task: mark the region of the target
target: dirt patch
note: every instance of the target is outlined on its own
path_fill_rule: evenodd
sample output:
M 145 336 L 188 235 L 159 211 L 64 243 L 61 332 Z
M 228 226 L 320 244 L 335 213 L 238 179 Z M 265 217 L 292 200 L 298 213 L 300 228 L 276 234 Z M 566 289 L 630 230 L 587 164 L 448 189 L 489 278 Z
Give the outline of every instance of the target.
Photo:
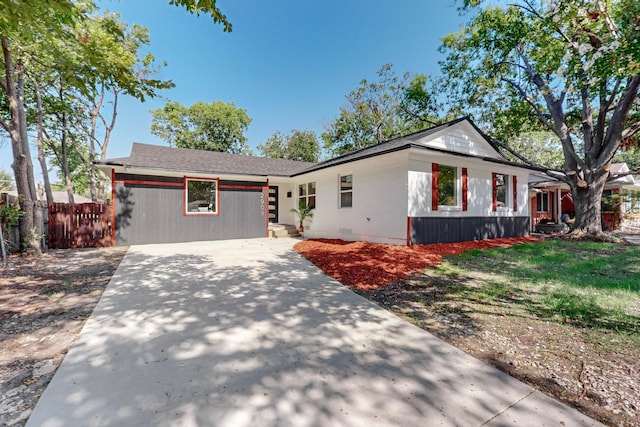
M 422 273 L 425 266 L 433 266 L 446 254 L 454 254 L 466 249 L 475 249 L 471 241 L 460 246 L 434 245 L 409 248 L 401 248 L 365 243 L 351 243 L 336 241 L 306 241 L 295 248 L 330 275 L 348 285 L 357 293 L 481 360 L 500 369 L 539 390 L 564 402 L 599 421 L 612 426 L 637 426 L 640 413 L 640 350 L 637 337 L 630 337 L 601 330 L 584 328 L 571 323 L 555 322 L 540 318 L 526 308 L 528 296 L 503 288 L 504 296 L 496 300 L 462 300 L 455 290 L 461 287 L 473 288 L 475 282 L 487 279 L 488 273 L 468 272 L 459 278 L 440 277 L 431 268 Z M 506 241 L 501 245 L 518 243 Z
M 637 418 L 640 413 L 640 394 L 638 390 L 640 369 L 637 341 L 631 340 L 625 342 L 619 335 L 561 324 L 538 318 L 518 305 L 511 304 L 506 300 L 502 303 L 458 301 L 447 289 L 460 284 L 434 276 L 426 275 L 395 283 L 385 288 L 371 291 L 355 290 L 361 295 L 439 337 L 458 348 L 549 395 L 553 396 L 586 414 L 606 424 L 614 426 L 638 426 Z M 472 286 L 474 280 L 482 280 L 480 275 L 473 273 L 464 277 L 465 286 Z M 524 298 L 514 294 L 511 298 Z
M 90 315 L 126 252 L 126 247 L 67 250 L 52 250 L 39 257 L 28 257 L 12 256 L 5 262 L 0 262 L 0 425 L 15 426 L 24 425 L 39 398 Z

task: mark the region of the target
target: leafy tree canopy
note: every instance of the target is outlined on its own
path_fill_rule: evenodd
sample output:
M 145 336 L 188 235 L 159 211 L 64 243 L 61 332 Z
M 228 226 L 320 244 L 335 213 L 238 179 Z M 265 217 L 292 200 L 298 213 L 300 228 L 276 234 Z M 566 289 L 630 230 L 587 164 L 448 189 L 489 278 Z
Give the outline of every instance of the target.
M 152 118 L 151 133 L 175 147 L 244 154 L 248 154 L 249 150 L 244 133 L 247 129 L 251 121 L 245 110 L 237 107 L 232 103 L 225 103 L 221 101 L 211 103 L 197 102 L 190 107 L 186 107 L 177 102 L 169 102 L 161 109 L 152 110 Z
M 483 0 L 462 0 L 462 9 L 474 12 L 468 25 L 458 32 L 444 37 L 441 50 L 446 56 L 440 65 L 448 80 L 448 93 L 461 107 L 470 106 L 473 117 L 503 141 L 531 130 L 550 130 L 562 144 L 563 168 L 546 172 L 571 185 L 576 211 L 575 231 L 601 233 L 599 207 L 603 187 L 609 175 L 610 162 L 624 139 L 633 137 L 640 129 L 640 114 L 638 98 L 640 82 L 640 3 L 636 0 L 516 0 L 506 7 L 485 6 Z
M 386 64 L 377 71 L 377 79 L 371 82 L 363 78 L 358 87 L 346 96 L 346 105 L 340 108 L 340 114 L 335 120 L 325 127 L 325 131 L 321 135 L 326 148 L 336 155 L 347 153 L 410 132 L 420 130 L 433 125 L 438 109 L 438 103 L 429 90 L 430 78 L 421 74 L 411 76 L 408 72 L 399 77 L 393 70 L 391 64 Z
M 183 7 L 190 13 L 199 15 L 201 13 L 210 15 L 214 22 L 224 25 L 224 31 L 228 32 L 232 32 L 232 26 L 226 17 L 219 8 L 216 3 L 217 0 L 169 0 L 169 4 Z
M 549 168 L 561 168 L 564 162 L 561 144 L 556 136 L 552 133 L 548 131 L 528 131 L 512 137 L 508 140 L 509 146 L 511 149 L 535 164 L 543 165 Z M 503 153 L 512 161 L 517 162 L 520 160 L 507 152 Z
M 613 161 L 617 163 L 626 163 L 629 168 L 637 174 L 640 174 L 640 156 L 640 147 L 635 146 L 623 151 L 619 151 L 614 158 Z
M 286 159 L 310 162 L 318 162 L 319 160 L 321 149 L 315 133 L 311 131 L 302 131 L 293 129 L 289 135 L 285 135 L 278 131 L 273 134 L 265 143 L 257 146 L 260 154 L 266 157 Z
M 0 116 L 0 125 L 10 136 L 14 160 L 13 164 L 16 187 L 22 197 L 21 206 L 25 213 L 20 225 L 21 246 L 35 253 L 40 253 L 39 239 L 41 210 L 37 208 L 37 195 L 28 139 L 29 119 L 38 116 L 37 137 L 40 157 L 42 133 L 42 99 L 53 90 L 63 99 L 65 93 L 78 94 L 87 100 L 99 98 L 101 104 L 105 91 L 114 93 L 114 117 L 106 133 L 113 127 L 118 92 L 127 93 L 141 100 L 155 95 L 155 90 L 171 86 L 165 82 L 151 79 L 148 71 L 154 61 L 150 55 L 139 61 L 138 47 L 146 43 L 141 28 L 134 28 L 131 34 L 138 33 L 127 40 L 126 27 L 105 14 L 104 20 L 95 18 L 97 8 L 94 0 L 0 0 L 0 40 L 2 47 L 0 82 L 0 106 L 3 112 Z M 216 5 L 216 0 L 169 0 L 170 4 L 181 7 L 192 13 L 210 15 L 215 23 L 223 24 L 225 31 L 231 31 L 231 25 Z M 65 136 L 68 130 L 63 122 L 62 148 L 62 163 L 67 165 Z M 37 115 L 27 103 L 37 104 Z M 93 114 L 98 107 L 90 115 L 92 120 L 100 115 Z M 108 134 L 102 146 L 108 143 Z M 130 42 L 141 44 L 131 47 Z M 69 109 L 60 102 L 60 107 Z M 89 128 L 96 129 L 93 123 Z M 89 101 L 89 105 L 97 103 Z
M 5 35 L 4 29 L 11 27 L 15 28 L 27 24 L 48 24 L 52 30 L 60 24 L 69 24 L 76 18 L 75 7 L 80 7 L 87 10 L 96 8 L 93 0 L 76 1 L 72 0 L 20 0 L 19 4 L 14 0 L 0 0 L 0 7 L 3 12 L 0 16 L 0 26 L 3 30 L 1 34 Z M 198 15 L 203 14 L 208 15 L 212 18 L 214 23 L 223 25 L 224 32 L 232 32 L 232 25 L 217 5 L 217 0 L 169 0 L 169 4 L 184 8 L 189 13 Z

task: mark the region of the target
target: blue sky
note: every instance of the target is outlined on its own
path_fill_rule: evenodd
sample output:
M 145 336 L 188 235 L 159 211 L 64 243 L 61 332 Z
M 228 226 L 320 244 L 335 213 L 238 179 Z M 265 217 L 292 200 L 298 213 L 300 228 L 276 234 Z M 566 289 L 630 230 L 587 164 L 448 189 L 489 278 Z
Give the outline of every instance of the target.
M 174 81 L 177 87 L 162 92 L 162 97 L 142 103 L 129 97 L 121 99 L 116 126 L 112 135 L 108 153 L 109 157 L 128 156 L 133 141 L 166 145 L 150 134 L 151 109 L 161 108 L 168 99 L 188 106 L 197 101 L 210 102 L 216 101 L 231 102 L 246 110 L 252 121 L 246 134 L 252 150 L 278 130 L 287 133 L 294 129 L 314 131 L 319 134 L 338 114 L 347 94 L 364 78 L 371 79 L 382 65 L 391 63 L 398 74 L 406 72 L 438 75 L 439 46 L 441 37 L 460 28 L 466 18 L 458 15 L 454 0 L 219 0 L 219 5 L 233 24 L 233 32 L 227 34 L 207 16 L 193 16 L 163 0 L 101 0 L 102 7 L 121 12 L 123 22 L 140 24 L 149 28 L 151 40 L 150 50 L 158 60 L 168 62 L 159 77 Z M 0 150 L 0 168 L 9 170 L 12 158 L 9 141 L 3 137 Z

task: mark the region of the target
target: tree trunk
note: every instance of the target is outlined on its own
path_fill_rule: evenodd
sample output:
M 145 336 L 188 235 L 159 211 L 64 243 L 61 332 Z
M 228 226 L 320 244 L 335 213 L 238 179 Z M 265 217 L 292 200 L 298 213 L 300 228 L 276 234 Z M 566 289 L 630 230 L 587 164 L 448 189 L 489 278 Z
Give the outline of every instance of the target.
M 608 176 L 607 172 L 602 171 L 598 174 L 585 176 L 585 181 L 587 182 L 587 186 L 583 188 L 578 185 L 578 180 L 572 180 L 571 187 L 575 213 L 575 220 L 572 233 L 582 232 L 592 235 L 603 235 L 601 216 L 601 202 L 603 190 Z
M 16 93 L 18 100 L 19 133 L 22 145 L 22 151 L 24 155 L 24 160 L 26 164 L 25 170 L 27 179 L 28 190 L 30 194 L 30 203 L 32 204 L 31 213 L 33 217 L 33 225 L 26 237 L 29 242 L 27 246 L 28 250 L 33 250 L 37 248 L 36 253 L 41 254 L 41 249 L 40 240 L 43 233 L 43 227 L 41 206 L 37 196 L 37 189 L 28 138 L 28 128 L 26 110 L 24 102 L 24 70 L 20 66 L 17 72 L 17 80 Z
M 104 84 L 101 86 L 100 95 L 97 100 L 93 100 L 90 115 L 90 128 L 88 132 L 89 162 L 88 168 L 89 176 L 89 184 L 91 197 L 93 202 L 98 202 L 100 182 L 96 183 L 96 172 L 94 164 L 96 157 L 96 135 L 97 123 L 103 103 L 105 95 L 105 89 Z
M 113 99 L 111 121 L 109 125 L 105 125 L 105 133 L 101 147 L 100 160 L 106 160 L 107 156 L 107 150 L 110 139 L 111 132 L 115 126 L 117 117 L 118 99 L 120 89 L 116 86 L 113 90 Z M 99 178 L 98 185 L 98 196 L 103 204 L 105 201 L 105 190 L 107 177 L 101 170 L 97 170 Z
M 97 168 L 98 180 L 97 197 L 100 203 L 106 203 L 107 201 L 105 197 L 107 176 L 100 170 L 98 169 Z
M 9 132 L 13 154 L 13 167 L 20 207 L 25 214 L 19 221 L 20 242 L 23 249 L 40 254 L 41 252 L 38 236 L 33 233 L 34 227 L 34 213 L 35 188 L 31 189 L 29 183 L 29 173 L 28 168 L 31 163 L 28 143 L 23 143 L 22 137 L 25 132 L 21 132 L 21 113 L 22 103 L 16 90 L 16 84 L 14 77 L 16 70 L 14 66 L 10 43 L 7 38 L 2 38 L 1 42 L 3 53 L 5 68 L 6 95 L 9 103 L 10 124 L 3 123 L 3 127 Z
M 44 115 L 42 103 L 41 90 L 38 84 L 34 82 L 36 97 L 37 118 L 37 122 L 36 126 L 37 130 L 36 139 L 37 150 L 38 152 L 37 156 L 42 172 L 46 197 L 47 205 L 54 203 L 54 201 L 51 186 L 48 171 L 44 149 L 44 144 L 43 140 L 44 136 L 43 131 L 43 125 Z
M 98 192 L 97 188 L 95 167 L 94 163 L 95 157 L 95 149 L 94 144 L 89 144 L 89 160 L 85 166 L 88 172 L 89 176 L 89 187 L 91 198 L 93 203 L 99 203 L 98 196 Z M 84 156 L 83 159 L 84 162 Z
M 72 204 L 74 203 L 73 186 L 70 175 L 70 171 L 68 161 L 67 133 L 67 116 L 65 112 L 62 112 L 61 117 L 61 153 L 60 164 L 63 174 L 68 197 L 68 202 Z M 63 81 L 60 82 L 59 98 L 62 103 L 64 103 L 63 88 Z

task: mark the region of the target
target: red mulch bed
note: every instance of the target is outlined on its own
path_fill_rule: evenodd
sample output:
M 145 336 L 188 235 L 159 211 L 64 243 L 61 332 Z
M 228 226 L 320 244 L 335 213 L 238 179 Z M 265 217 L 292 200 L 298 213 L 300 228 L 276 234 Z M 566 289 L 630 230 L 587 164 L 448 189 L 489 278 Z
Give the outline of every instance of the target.
M 436 266 L 444 256 L 458 254 L 465 251 L 476 249 L 485 249 L 508 246 L 538 241 L 538 239 L 531 237 L 521 237 L 517 238 L 503 238 L 486 240 L 411 246 L 411 247 L 363 242 L 350 242 L 334 239 L 312 239 L 295 244 L 294 249 L 312 262 L 327 274 L 344 284 L 362 290 L 371 290 L 378 289 L 397 281 L 422 272 L 427 267 Z

